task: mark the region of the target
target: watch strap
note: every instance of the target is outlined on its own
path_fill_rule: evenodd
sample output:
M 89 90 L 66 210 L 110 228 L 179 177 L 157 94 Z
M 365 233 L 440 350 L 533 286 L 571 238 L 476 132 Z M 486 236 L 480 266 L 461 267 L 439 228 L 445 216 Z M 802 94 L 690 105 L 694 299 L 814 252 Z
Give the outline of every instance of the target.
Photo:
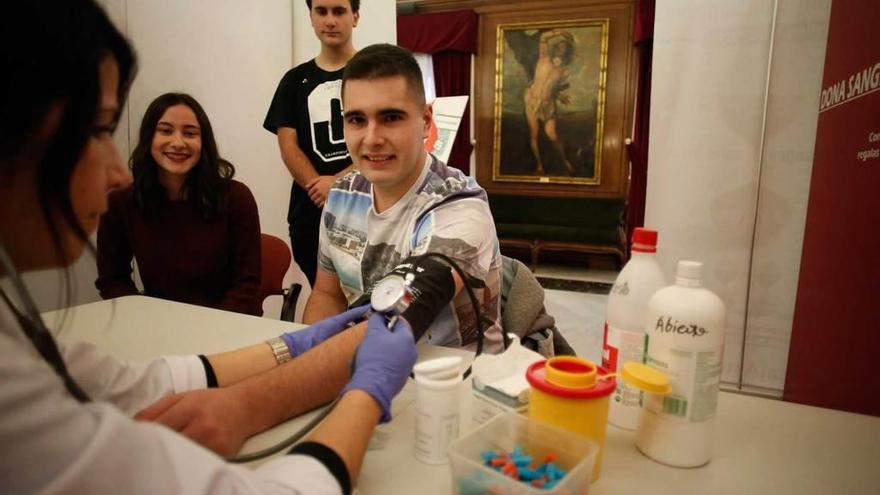
M 270 348 L 278 364 L 284 364 L 292 359 L 288 346 L 280 337 L 275 337 L 265 341 Z

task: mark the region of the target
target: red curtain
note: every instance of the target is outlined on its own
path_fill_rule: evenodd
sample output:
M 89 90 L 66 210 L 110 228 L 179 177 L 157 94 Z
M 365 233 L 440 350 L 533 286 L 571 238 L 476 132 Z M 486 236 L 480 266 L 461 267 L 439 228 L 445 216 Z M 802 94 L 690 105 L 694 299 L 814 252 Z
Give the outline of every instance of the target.
M 437 96 L 470 96 L 471 66 L 471 55 L 476 53 L 478 26 L 478 16 L 473 10 L 401 16 L 397 17 L 397 36 L 399 45 L 413 52 L 432 54 L 435 83 Z M 469 169 L 469 160 L 472 150 L 470 139 L 469 110 L 467 106 L 454 142 L 448 164 L 467 173 Z
M 459 11 L 400 16 L 397 17 L 397 37 L 399 46 L 403 47 L 413 52 L 433 54 L 448 50 L 475 54 L 478 29 L 478 16 L 472 9 Z
M 636 15 L 634 44 L 639 59 L 637 97 L 635 112 L 634 132 L 631 143 L 627 147 L 631 165 L 631 172 L 626 221 L 627 237 L 627 248 L 630 249 L 633 230 L 637 227 L 644 226 L 647 176 L 651 89 L 651 75 L 655 0 L 639 0 Z
M 471 54 L 451 51 L 445 51 L 432 55 L 435 78 L 436 92 L 437 96 L 447 96 L 470 95 L 471 63 Z M 454 142 L 449 159 L 449 164 L 461 170 L 467 175 L 469 171 L 470 156 L 473 148 L 470 138 L 470 127 L 469 106 L 466 106 L 459 129 Z

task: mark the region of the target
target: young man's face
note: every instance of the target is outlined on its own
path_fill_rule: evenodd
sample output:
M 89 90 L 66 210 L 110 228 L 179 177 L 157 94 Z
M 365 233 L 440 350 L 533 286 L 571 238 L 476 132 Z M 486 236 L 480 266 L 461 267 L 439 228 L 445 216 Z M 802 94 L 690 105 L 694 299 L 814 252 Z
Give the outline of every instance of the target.
M 353 28 L 357 26 L 359 14 L 351 11 L 350 0 L 313 0 L 310 12 L 310 20 L 316 35 L 322 45 L 333 47 L 342 47 L 350 42 Z
M 395 195 L 405 193 L 413 184 L 420 174 L 426 156 L 423 141 L 429 129 L 433 111 L 411 92 L 403 75 L 372 80 L 349 80 L 345 82 L 343 98 L 344 118 L 344 135 L 349 152 L 355 165 L 376 190 Z

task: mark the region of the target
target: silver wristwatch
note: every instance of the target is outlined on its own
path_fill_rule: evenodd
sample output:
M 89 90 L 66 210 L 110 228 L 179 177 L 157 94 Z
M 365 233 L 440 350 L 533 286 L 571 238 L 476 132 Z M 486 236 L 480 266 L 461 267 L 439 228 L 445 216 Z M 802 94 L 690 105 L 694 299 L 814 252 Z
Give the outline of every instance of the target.
M 280 337 L 276 337 L 266 340 L 266 342 L 270 347 L 276 360 L 279 365 L 287 362 L 292 359 L 288 346 Z

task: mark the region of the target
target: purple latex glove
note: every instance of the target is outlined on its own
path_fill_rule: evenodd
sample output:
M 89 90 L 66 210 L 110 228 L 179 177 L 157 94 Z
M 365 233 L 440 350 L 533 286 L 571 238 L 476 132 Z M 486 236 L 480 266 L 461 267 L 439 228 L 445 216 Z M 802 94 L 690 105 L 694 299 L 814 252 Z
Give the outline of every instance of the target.
M 370 317 L 366 334 L 356 353 L 353 376 L 342 392 L 343 394 L 350 390 L 357 389 L 363 390 L 373 397 L 381 407 L 383 412 L 380 422 L 385 423 L 391 419 L 390 408 L 392 399 L 403 387 L 415 363 L 417 356 L 414 339 L 409 325 L 404 318 L 398 318 L 392 328 L 388 330 L 386 318 L 382 314 L 376 313 Z
M 315 323 L 304 329 L 293 332 L 284 333 L 280 337 L 286 344 L 292 357 L 298 356 L 302 354 L 348 327 L 348 325 L 365 315 L 370 308 L 369 304 L 354 308 L 335 316 L 327 318 Z

